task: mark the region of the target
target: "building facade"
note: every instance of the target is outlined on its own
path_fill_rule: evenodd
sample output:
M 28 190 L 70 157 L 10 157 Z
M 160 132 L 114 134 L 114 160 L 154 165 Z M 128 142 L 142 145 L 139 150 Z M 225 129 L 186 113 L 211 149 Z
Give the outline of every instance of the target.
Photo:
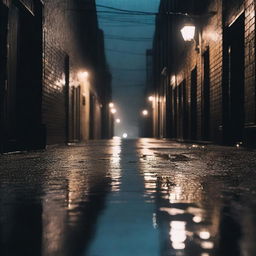
M 110 114 L 106 113 L 106 106 L 111 99 L 111 77 L 106 63 L 104 49 L 104 36 L 98 25 L 95 1 L 91 0 L 76 1 L 70 0 L 61 1 L 19 0 L 1 0 L 0 5 L 0 98 L 0 137 L 1 152 L 30 149 L 43 148 L 47 145 L 84 141 L 91 139 L 107 138 L 111 136 Z
M 170 0 L 161 2 L 156 22 L 156 28 L 153 46 L 153 60 L 154 104 L 158 107 L 153 112 L 155 127 L 153 137 L 160 137 L 175 138 L 180 140 L 199 141 L 209 141 L 231 145 L 242 143 L 249 145 L 256 145 L 255 84 L 255 0 L 224 0 L 190 1 L 180 1 Z M 196 33 L 193 41 L 185 42 L 179 30 L 186 24 L 192 24 L 196 26 Z

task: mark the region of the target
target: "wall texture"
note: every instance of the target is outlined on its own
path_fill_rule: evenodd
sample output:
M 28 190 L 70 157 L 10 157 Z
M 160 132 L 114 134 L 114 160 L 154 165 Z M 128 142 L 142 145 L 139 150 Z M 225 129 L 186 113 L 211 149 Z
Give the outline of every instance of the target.
M 154 121 L 158 127 L 164 126 L 166 136 L 185 140 L 189 139 L 206 140 L 222 143 L 236 144 L 241 140 L 248 144 L 255 136 L 255 26 L 255 3 L 251 0 L 209 0 L 203 4 L 196 0 L 191 1 L 189 5 L 184 1 L 173 1 L 167 2 L 161 1 L 159 12 L 167 11 L 189 13 L 193 19 L 180 15 L 157 18 L 153 50 L 154 56 L 154 67 L 155 105 L 159 105 L 159 98 L 164 97 L 166 103 L 164 107 L 167 112 L 166 118 L 166 126 L 161 119 L 161 110 L 154 110 Z M 237 72 L 244 78 L 240 83 L 242 96 L 240 100 L 236 89 L 232 87 L 236 76 L 232 61 L 240 55 L 230 51 L 236 47 L 235 36 L 242 37 L 240 49 L 243 48 L 240 53 L 244 63 Z M 196 26 L 195 40 L 191 42 L 184 42 L 179 31 L 185 23 L 192 21 Z M 240 121 L 233 115 L 235 102 L 242 109 Z M 234 31 L 239 22 L 243 24 L 240 32 Z M 237 127 L 242 119 L 242 135 L 240 135 Z M 161 137 L 161 132 L 156 132 L 154 136 Z M 192 83 L 197 87 L 193 93 Z M 161 72 L 166 67 L 166 74 Z M 196 80 L 192 75 L 196 73 Z M 232 132 L 232 138 L 228 138 Z

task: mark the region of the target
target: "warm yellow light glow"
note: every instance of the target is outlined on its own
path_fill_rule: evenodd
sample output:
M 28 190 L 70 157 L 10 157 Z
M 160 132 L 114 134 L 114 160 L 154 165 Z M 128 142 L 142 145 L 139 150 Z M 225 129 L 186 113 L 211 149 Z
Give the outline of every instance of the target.
M 171 85 L 174 86 L 176 85 L 176 75 L 172 75 L 171 78 Z
M 195 223 L 199 223 L 202 222 L 202 217 L 200 216 L 195 216 L 194 215 L 193 220 Z
M 112 114 L 114 114 L 118 111 L 114 108 L 112 108 L 111 111 Z
M 83 72 L 78 72 L 78 79 L 81 81 L 87 80 L 89 76 L 89 73 L 86 71 L 81 71 Z
M 121 121 L 118 117 L 116 120 L 116 123 L 120 123 Z
M 161 210 L 159 211 L 163 211 L 167 213 L 172 216 L 178 215 L 180 214 L 184 214 L 185 212 L 184 210 L 176 208 L 167 208 L 163 207 L 159 209 Z
M 148 115 L 148 110 L 143 110 L 142 113 L 145 117 L 146 116 Z
M 179 230 L 185 230 L 186 222 L 182 221 L 171 221 L 170 226 L 172 229 Z
M 123 133 L 122 137 L 125 138 L 129 137 L 128 136 L 128 134 L 127 133 Z
M 195 26 L 193 25 L 185 25 L 181 30 L 182 38 L 183 36 L 184 41 L 192 41 L 194 39 L 195 33 Z
M 210 233 L 207 231 L 202 231 L 199 233 L 199 237 L 202 239 L 206 240 L 210 238 Z
M 186 228 L 185 230 L 186 224 L 186 222 L 182 221 L 171 221 L 170 224 L 170 230 L 169 235 L 170 233 L 170 239 L 172 243 L 173 248 L 178 250 L 186 248 L 184 243 L 187 238 L 186 233 Z
M 114 107 L 114 103 L 112 102 L 110 102 L 109 105 L 110 108 L 113 108 Z
M 154 97 L 153 96 L 149 96 L 148 99 L 148 100 L 152 102 L 154 99 Z
M 172 245 L 175 250 L 181 250 L 185 249 L 185 243 L 183 243 L 173 242 Z
M 201 243 L 201 247 L 204 249 L 209 249 L 207 250 L 212 249 L 214 248 L 214 243 L 209 241 L 205 241 Z

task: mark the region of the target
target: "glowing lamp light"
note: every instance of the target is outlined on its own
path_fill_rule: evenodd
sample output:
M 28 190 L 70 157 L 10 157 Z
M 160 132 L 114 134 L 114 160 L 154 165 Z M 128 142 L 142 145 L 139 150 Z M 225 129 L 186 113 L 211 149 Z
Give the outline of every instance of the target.
M 114 103 L 112 102 L 110 102 L 109 105 L 110 108 L 113 108 L 114 107 Z
M 202 222 L 202 217 L 198 216 L 195 216 L 194 215 L 193 220 L 195 223 L 199 223 Z
M 154 99 L 154 97 L 153 96 L 149 96 L 148 99 L 148 100 L 152 102 Z
M 205 231 L 201 231 L 199 234 L 199 236 L 201 239 L 208 240 L 211 236 L 209 232 Z
M 142 113 L 143 116 L 147 116 L 148 114 L 148 110 L 143 110 Z
M 112 114 L 114 114 L 118 111 L 114 108 L 112 108 L 111 111 Z
M 88 79 L 89 75 L 90 74 L 86 71 L 82 71 L 84 72 L 79 72 L 78 75 L 78 79 L 81 81 Z
M 119 124 L 121 121 L 118 117 L 116 120 L 116 124 L 117 122 Z
M 192 41 L 194 39 L 195 35 L 195 26 L 193 25 L 185 25 L 181 30 L 182 38 L 183 36 L 184 41 Z
M 122 137 L 125 139 L 129 136 L 128 135 L 127 133 L 123 133 Z

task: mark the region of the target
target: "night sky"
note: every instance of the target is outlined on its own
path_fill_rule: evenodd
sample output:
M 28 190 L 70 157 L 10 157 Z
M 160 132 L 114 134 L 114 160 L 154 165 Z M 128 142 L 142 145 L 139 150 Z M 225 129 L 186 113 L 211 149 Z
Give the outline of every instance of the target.
M 113 100 L 116 104 L 118 113 L 115 116 L 121 119 L 121 124 L 115 124 L 115 136 L 121 136 L 125 131 L 130 139 L 138 136 L 138 123 L 141 116 L 141 110 L 143 106 L 143 102 L 146 95 L 144 94 L 146 78 L 146 58 L 145 53 L 146 49 L 152 48 L 152 40 L 154 32 L 155 20 L 155 15 L 130 15 L 116 13 L 117 11 L 101 7 L 99 5 L 107 6 L 122 9 L 136 11 L 155 12 L 158 10 L 159 0 L 96 0 L 100 27 L 104 30 L 105 36 L 105 48 L 107 59 L 113 78 L 112 86 L 113 94 L 112 92 Z M 112 12 L 107 14 L 105 11 Z

